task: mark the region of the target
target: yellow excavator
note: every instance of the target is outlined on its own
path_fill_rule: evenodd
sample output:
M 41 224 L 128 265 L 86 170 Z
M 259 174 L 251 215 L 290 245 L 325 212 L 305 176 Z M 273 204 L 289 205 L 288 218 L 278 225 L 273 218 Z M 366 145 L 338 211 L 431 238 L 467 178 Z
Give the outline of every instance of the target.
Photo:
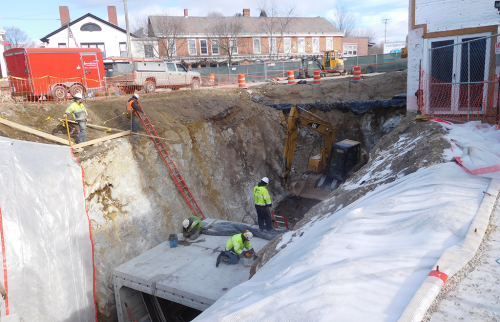
M 316 115 L 294 104 L 291 109 L 288 119 L 286 139 L 283 156 L 284 160 L 283 179 L 285 186 L 289 192 L 295 195 L 318 200 L 323 200 L 346 179 L 348 175 L 356 171 L 368 161 L 368 154 L 362 150 L 360 142 L 346 139 L 340 142 L 336 142 L 335 130 L 330 123 Z M 306 180 L 299 182 L 289 182 L 295 148 L 299 129 L 299 125 L 305 126 L 322 134 L 325 142 L 325 147 L 314 156 L 309 159 L 308 169 L 315 174 L 310 174 Z
M 326 77 L 328 73 L 334 73 L 339 75 L 345 72 L 344 69 L 344 62 L 341 57 L 341 53 L 336 50 L 326 50 L 323 57 L 317 58 L 316 57 L 310 58 L 302 58 L 302 62 L 303 68 L 308 75 L 306 77 L 310 77 L 308 67 L 306 61 L 312 61 L 316 62 L 317 66 L 321 71 L 321 76 Z

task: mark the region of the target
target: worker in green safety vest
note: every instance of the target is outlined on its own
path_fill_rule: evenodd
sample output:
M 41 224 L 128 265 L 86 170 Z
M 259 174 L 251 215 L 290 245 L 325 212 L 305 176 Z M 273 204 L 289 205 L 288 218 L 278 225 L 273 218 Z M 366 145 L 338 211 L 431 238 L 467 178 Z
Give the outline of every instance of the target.
M 269 179 L 267 177 L 263 177 L 257 186 L 254 187 L 253 192 L 253 196 L 257 213 L 259 228 L 261 232 L 265 229 L 268 231 L 272 230 L 272 225 L 271 221 L 270 208 L 272 204 L 270 195 L 267 188 L 267 184 L 269 183 Z
M 189 237 L 191 240 L 195 240 L 199 237 L 201 232 L 202 222 L 199 218 L 193 215 L 188 217 L 182 222 L 183 228 L 183 239 L 180 241 L 185 241 L 185 239 Z
M 256 257 L 257 253 L 253 249 L 249 241 L 253 238 L 253 234 L 248 230 L 245 232 L 234 235 L 227 241 L 226 245 L 225 250 L 219 254 L 217 258 L 216 267 L 218 267 L 221 261 L 230 264 L 237 264 L 239 260 L 241 254 L 244 248 L 249 250 L 247 254 L 253 253 Z
M 66 110 L 62 118 L 67 118 L 70 113 L 78 124 L 80 129 L 78 140 L 78 144 L 86 141 L 86 130 L 88 118 L 88 114 L 86 109 L 83 103 L 83 98 L 82 94 L 78 92 L 79 93 L 75 93 L 73 97 L 74 101 Z

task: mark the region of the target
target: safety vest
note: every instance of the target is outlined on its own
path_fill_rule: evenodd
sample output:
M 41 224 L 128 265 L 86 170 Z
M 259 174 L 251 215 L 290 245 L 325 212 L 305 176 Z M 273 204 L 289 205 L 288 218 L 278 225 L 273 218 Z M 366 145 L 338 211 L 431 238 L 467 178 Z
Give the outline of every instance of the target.
M 129 100 L 127 103 L 127 111 L 133 110 L 132 103 L 136 101 L 132 99 L 133 100 Z
M 253 194 L 255 204 L 260 206 L 264 206 L 272 204 L 271 199 L 269 193 L 266 186 L 260 186 L 258 185 L 254 187 Z
M 66 109 L 65 113 L 68 114 L 72 114 L 73 118 L 77 121 L 84 121 L 87 119 L 88 115 L 87 111 L 83 104 L 75 101 Z
M 189 216 L 187 219 L 189 220 L 191 224 L 188 228 L 187 231 L 190 232 L 194 227 L 198 226 L 198 228 L 201 228 L 202 224 L 202 221 L 197 217 L 193 215 L 194 216 Z
M 229 239 L 226 244 L 226 251 L 230 251 L 232 250 L 238 254 L 240 254 L 243 250 L 243 248 L 250 249 L 252 248 L 251 243 L 250 245 L 249 241 L 244 241 L 242 234 L 236 234 Z

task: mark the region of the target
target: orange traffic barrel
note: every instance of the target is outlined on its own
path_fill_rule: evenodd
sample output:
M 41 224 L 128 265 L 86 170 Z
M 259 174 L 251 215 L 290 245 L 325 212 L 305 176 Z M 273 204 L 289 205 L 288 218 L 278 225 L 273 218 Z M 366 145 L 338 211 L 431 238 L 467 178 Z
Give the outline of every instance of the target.
M 321 84 L 321 81 L 320 70 L 314 70 L 314 82 L 312 83 L 317 84 Z
M 361 67 L 360 65 L 356 65 L 355 64 L 353 73 L 353 77 L 352 81 L 355 82 L 359 82 L 361 79 Z
M 288 84 L 295 84 L 294 71 L 289 71 L 287 72 L 288 74 Z
M 240 88 L 246 88 L 245 77 L 245 75 L 243 74 L 239 74 L 238 77 L 238 84 Z
M 212 72 L 209 77 L 209 86 L 214 86 L 215 84 L 215 76 Z

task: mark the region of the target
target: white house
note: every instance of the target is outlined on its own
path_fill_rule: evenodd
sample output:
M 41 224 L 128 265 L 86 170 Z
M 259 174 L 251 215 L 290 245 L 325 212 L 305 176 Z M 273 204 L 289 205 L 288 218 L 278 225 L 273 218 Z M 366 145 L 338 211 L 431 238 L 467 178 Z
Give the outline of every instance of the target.
M 0 29 L 0 78 L 2 78 L 7 77 L 7 73 L 5 59 L 3 55 L 4 50 L 5 52 L 4 46 L 5 36 L 6 32 L 4 30 Z
M 495 74 L 498 75 L 495 51 L 498 37 L 490 37 L 499 34 L 499 10 L 494 5 L 499 1 L 483 1 L 471 0 L 449 1 L 409 0 L 409 11 L 407 107 L 409 112 L 416 112 L 420 108 L 425 114 L 465 116 L 461 119 L 467 122 L 469 114 L 482 115 L 489 113 L 489 120 L 497 118 L 496 99 L 498 90 L 495 86 Z
M 45 48 L 74 48 L 78 47 L 85 48 L 100 48 L 103 52 L 103 57 L 120 56 L 127 57 L 127 43 L 126 30 L 118 27 L 117 20 L 116 7 L 112 6 L 108 6 L 108 22 L 89 13 L 75 20 L 71 21 L 70 20 L 68 7 L 62 6 L 59 8 L 61 20 L 61 27 L 40 39 L 44 44 Z M 68 22 L 70 29 L 68 31 Z

